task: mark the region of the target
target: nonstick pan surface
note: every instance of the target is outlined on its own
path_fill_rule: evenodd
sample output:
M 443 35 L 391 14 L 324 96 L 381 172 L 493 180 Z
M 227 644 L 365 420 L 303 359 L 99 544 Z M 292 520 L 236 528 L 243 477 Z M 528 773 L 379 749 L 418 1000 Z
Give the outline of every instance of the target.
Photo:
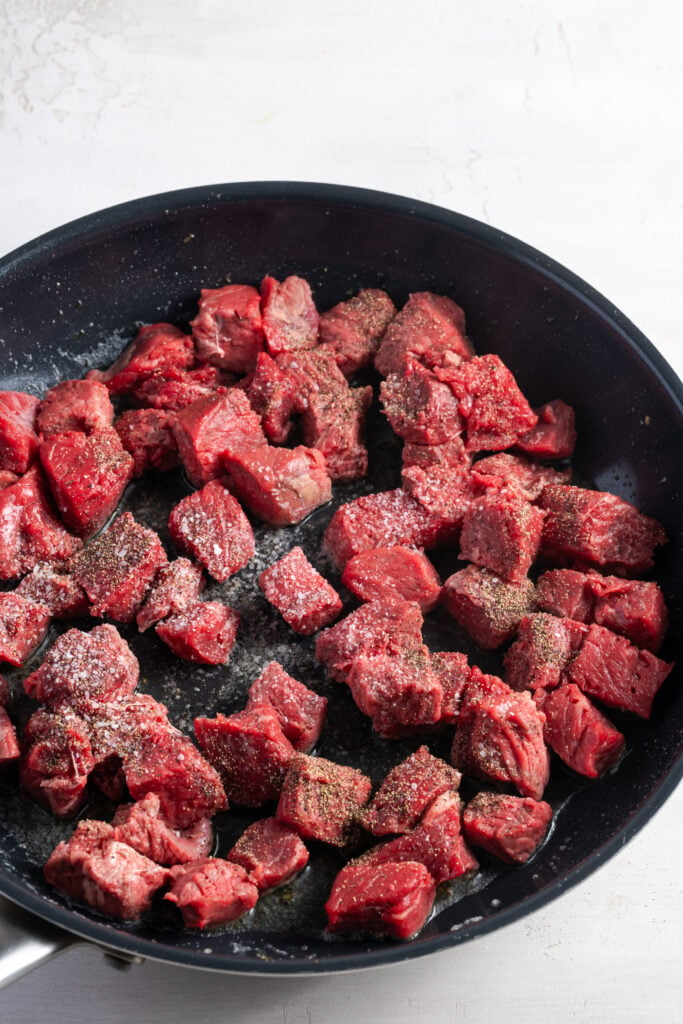
M 579 440 L 573 464 L 576 482 L 615 492 L 662 521 L 671 539 L 653 571 L 670 605 L 672 623 L 662 656 L 673 661 L 680 650 L 680 594 L 683 572 L 680 530 L 683 394 L 681 383 L 645 337 L 603 297 L 551 259 L 490 227 L 442 209 L 390 195 L 337 186 L 271 182 L 203 187 L 141 199 L 79 220 L 30 243 L 0 261 L 0 388 L 41 393 L 56 382 L 108 364 L 143 322 L 168 321 L 185 325 L 194 314 L 200 288 L 296 273 L 309 279 L 321 311 L 364 287 L 384 287 L 399 305 L 411 291 L 428 290 L 452 296 L 468 313 L 468 331 L 479 353 L 497 352 L 509 366 L 533 405 L 561 396 L 576 408 Z M 70 834 L 74 822 L 60 823 L 18 794 L 16 774 L 10 770 L 0 778 L 0 893 L 55 925 L 122 953 L 215 970 L 283 974 L 343 970 L 394 962 L 452 946 L 507 923 L 547 902 L 594 870 L 645 824 L 680 779 L 683 706 L 678 667 L 667 680 L 647 724 L 611 715 L 626 734 L 628 752 L 615 772 L 599 783 L 585 783 L 555 763 L 547 797 L 557 809 L 553 831 L 529 864 L 509 870 L 483 860 L 480 874 L 440 891 L 435 914 L 420 935 L 408 943 L 325 936 L 323 902 L 342 860 L 335 851 L 315 846 L 309 868 L 293 885 L 266 895 L 248 917 L 223 931 L 200 933 L 180 928 L 174 909 L 162 903 L 144 921 L 124 926 L 70 903 L 44 885 L 40 867 L 56 842 Z M 260 668 L 274 658 L 330 699 L 327 725 L 316 753 L 367 771 L 376 782 L 421 741 L 379 741 L 342 686 L 328 683 L 312 655 L 313 641 L 296 637 L 267 605 L 256 587 L 257 573 L 298 542 L 334 582 L 339 582 L 318 551 L 318 539 L 337 504 L 370 489 L 392 488 L 400 481 L 400 450 L 376 413 L 371 418 L 370 482 L 335 487 L 335 500 L 299 526 L 282 531 L 257 526 L 257 557 L 226 585 L 211 585 L 206 596 L 223 598 L 243 614 L 238 643 L 227 667 L 198 668 L 179 661 L 151 635 L 121 627 L 142 665 L 141 687 L 168 705 L 173 723 L 190 732 L 194 715 L 237 711 Z M 174 553 L 165 527 L 169 508 L 191 489 L 180 474 L 132 485 L 123 505 L 156 530 Z M 464 649 L 484 670 L 501 672 L 499 655 L 478 653 L 443 612 L 430 614 L 424 637 L 432 649 Z M 253 816 L 236 808 L 218 818 L 218 852 L 225 852 Z M 13 714 L 21 720 L 32 710 L 21 697 L 21 680 L 42 658 L 39 651 L 24 669 L 5 673 L 15 691 Z M 443 577 L 458 566 L 454 552 L 433 555 Z M 435 753 L 446 754 L 451 736 L 428 740 Z M 93 802 L 87 816 L 107 815 L 112 808 Z

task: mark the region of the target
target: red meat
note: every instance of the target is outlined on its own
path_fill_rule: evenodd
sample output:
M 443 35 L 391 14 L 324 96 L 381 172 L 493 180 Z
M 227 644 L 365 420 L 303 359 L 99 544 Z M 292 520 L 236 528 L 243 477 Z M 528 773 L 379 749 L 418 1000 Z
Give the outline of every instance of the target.
M 624 749 L 624 737 L 578 688 L 574 683 L 565 683 L 553 691 L 536 691 L 535 700 L 545 715 L 544 734 L 546 743 L 572 769 L 589 778 L 598 778 L 618 761 Z
M 74 813 L 85 802 L 87 779 L 95 764 L 87 728 L 83 720 L 71 710 L 63 708 L 58 711 L 40 709 L 31 716 L 25 730 L 23 751 L 20 763 L 20 782 L 29 795 L 49 808 L 53 814 L 59 817 L 66 817 Z
M 435 883 L 429 872 L 422 864 L 413 862 L 396 863 L 388 862 L 379 867 L 358 863 L 349 863 L 337 875 L 325 908 L 328 918 L 328 929 L 332 932 L 356 932 L 407 940 L 423 928 L 431 912 L 435 896 Z
M 311 690 L 286 673 L 278 662 L 273 661 L 269 663 L 249 689 L 247 709 L 254 704 L 270 704 L 277 714 L 282 730 L 297 751 L 307 753 L 314 747 L 320 736 L 325 718 L 328 700 Z
M 0 491 L 10 486 L 18 481 L 19 475 L 9 471 L 4 470 L 0 470 Z
M 148 591 L 143 604 L 135 616 L 139 631 L 144 631 L 169 616 L 184 612 L 192 605 L 196 603 L 204 586 L 204 578 L 202 570 L 185 558 L 179 558 L 160 567 Z
M 370 797 L 372 786 L 369 778 L 356 769 L 335 763 L 326 759 L 299 753 L 292 758 L 281 791 L 276 813 L 277 819 L 295 829 L 303 839 L 314 839 L 341 847 L 346 846 L 355 833 L 363 806 Z
M 356 555 L 347 562 L 342 575 L 342 582 L 359 601 L 383 600 L 398 597 L 418 604 L 424 614 L 436 607 L 441 589 L 439 577 L 430 561 L 420 550 L 401 546 L 376 548 Z
M 496 490 L 509 489 L 528 501 L 534 501 L 539 498 L 545 487 L 551 484 L 559 484 L 568 483 L 571 478 L 571 469 L 561 471 L 529 461 L 522 456 L 517 456 L 502 451 L 493 455 L 477 460 L 472 467 L 472 479 L 481 488 Z
M 318 507 L 328 502 L 331 497 L 331 483 L 322 454 L 303 446 L 287 449 L 265 446 L 226 453 L 223 462 L 233 492 L 257 517 L 274 526 L 284 526 L 299 522 Z
M 229 385 L 233 382 L 232 376 L 214 366 L 205 364 L 193 369 L 185 369 L 172 366 L 142 374 L 131 391 L 131 395 L 139 405 L 170 413 L 177 412 L 201 398 L 214 397 L 225 394 Z
M 309 396 L 306 408 L 302 417 L 302 436 L 305 444 L 321 452 L 325 459 L 328 473 L 333 480 L 349 480 L 361 478 L 367 474 L 368 462 L 368 452 L 363 442 L 365 431 L 365 414 L 372 400 L 372 388 L 368 386 L 360 388 L 346 388 L 331 396 L 321 392 L 315 392 Z
M 368 602 L 348 615 L 334 626 L 325 630 L 316 638 L 315 657 L 324 664 L 331 678 L 344 682 L 354 662 L 360 655 L 396 654 L 406 650 L 420 649 L 422 642 L 421 630 L 423 618 L 418 605 L 401 599 Z
M 238 374 L 247 373 L 253 369 L 258 355 L 263 349 L 264 340 L 260 304 L 260 294 L 256 288 L 247 285 L 235 284 L 216 289 L 202 289 L 197 317 L 190 323 L 198 358 Z
M 78 379 L 62 381 L 47 391 L 40 405 L 37 418 L 37 429 L 44 439 L 63 432 L 77 431 L 89 434 L 93 431 L 111 427 L 114 420 L 114 409 L 106 386 L 95 380 Z
M 89 603 L 85 592 L 68 570 L 66 564 L 52 564 L 45 562 L 35 566 L 29 574 L 22 579 L 15 591 L 17 595 L 48 608 L 52 617 L 57 619 L 83 618 L 89 613 Z
M 587 632 L 587 627 L 579 622 L 542 613 L 525 615 L 520 621 L 518 636 L 504 656 L 506 682 L 513 690 L 520 691 L 526 689 L 535 691 L 539 688 L 553 688 L 560 683 L 562 675 L 579 649 Z
M 86 377 L 106 384 L 112 394 L 118 394 L 131 391 L 145 375 L 166 369 L 189 368 L 194 360 L 194 349 L 192 338 L 170 324 L 158 323 L 141 327 L 133 341 L 106 371 L 90 370 Z
M 121 767 L 122 772 L 138 758 L 143 747 L 153 749 L 156 745 L 165 748 L 169 732 L 177 732 L 169 721 L 166 707 L 147 694 L 134 692 L 115 701 L 96 702 L 84 717 L 91 741 L 94 756 L 103 777 L 112 779 Z
M 537 849 L 545 837 L 553 815 L 552 808 L 548 803 L 527 798 L 488 792 L 479 792 L 467 805 L 463 814 L 463 829 L 466 839 L 473 845 L 482 848 L 499 859 L 509 863 L 525 863 Z
M 475 351 L 465 333 L 465 316 L 463 310 L 449 298 L 426 292 L 410 294 L 408 301 L 391 322 L 385 332 L 374 360 L 376 369 L 385 377 L 392 373 L 400 373 L 411 360 L 429 367 L 448 365 L 473 356 Z
M 494 649 L 509 640 L 516 631 L 523 616 L 534 610 L 534 584 L 526 577 L 516 583 L 507 582 L 487 569 L 474 565 L 470 565 L 453 574 L 444 583 L 441 594 L 441 601 L 453 618 L 470 634 L 478 645 L 486 649 Z
M 14 727 L 4 706 L 0 705 L 0 769 L 11 762 L 18 760 L 20 754 L 20 750 Z
M 416 465 L 410 466 L 402 470 L 402 485 L 405 492 L 418 502 L 448 536 L 449 541 L 454 542 L 458 535 L 465 515 L 479 495 L 479 489 L 475 487 L 469 467 L 465 464 L 456 466 L 439 465 L 426 469 Z
M 272 817 L 259 820 L 247 828 L 227 854 L 227 859 L 243 867 L 260 892 L 283 885 L 288 882 L 304 869 L 309 859 L 308 851 L 298 834 L 294 829 Z
M 450 790 L 457 791 L 461 777 L 459 772 L 440 759 L 433 756 L 426 746 L 421 746 L 416 752 L 390 770 L 362 816 L 364 827 L 377 836 L 408 832 L 416 825 L 424 812 L 439 795 Z
M 285 444 L 291 429 L 291 419 L 298 405 L 298 393 L 297 384 L 290 374 L 283 371 L 272 357 L 262 351 L 258 356 L 252 379 L 246 388 L 246 393 L 253 409 L 261 418 L 261 425 L 267 438 L 277 444 Z
M 460 436 L 440 444 L 421 444 L 405 443 L 402 452 L 402 461 L 404 470 L 413 467 L 417 467 L 424 470 L 434 469 L 438 467 L 444 467 L 452 470 L 461 468 L 470 469 L 471 457 L 465 450 L 464 443 Z
M 41 562 L 66 560 L 82 546 L 80 540 L 68 532 L 57 518 L 53 508 L 46 483 L 39 467 L 34 466 L 14 484 L 0 491 L 0 535 L 2 542 L 0 549 L 0 579 L 9 579 L 24 574 Z
M 319 318 L 312 296 L 310 287 L 304 279 L 294 276 L 287 277 L 283 282 L 278 282 L 275 278 L 268 276 L 261 281 L 261 299 L 262 325 L 268 351 L 272 356 L 281 353 L 313 348 L 317 343 Z
M 438 445 L 454 440 L 463 432 L 463 421 L 458 409 L 458 403 L 448 385 L 440 381 L 430 370 L 418 363 L 409 363 L 400 374 L 392 374 L 380 385 L 380 395 L 386 416 L 395 432 L 407 442 L 422 445 Z
M 304 635 L 310 635 L 336 619 L 342 609 L 342 602 L 335 590 L 313 567 L 300 547 L 296 546 L 286 555 L 259 575 L 258 583 L 266 598 L 280 613 L 285 620 L 295 631 Z
M 394 738 L 419 732 L 439 721 L 441 716 L 443 693 L 439 678 L 432 669 L 427 647 L 415 647 L 407 652 L 396 654 L 360 654 L 351 665 L 347 680 L 355 702 L 362 712 L 371 718 L 374 729 L 383 737 Z
M 7 662 L 15 666 L 23 665 L 33 650 L 45 639 L 52 615 L 47 607 L 15 593 L 0 593 L 0 662 Z
M 370 363 L 384 333 L 396 313 L 396 308 L 388 295 L 380 289 L 364 289 L 351 299 L 340 303 L 319 317 L 319 343 L 333 352 L 338 365 L 346 377 L 350 377 Z
M 234 609 L 218 601 L 197 601 L 183 611 L 170 615 L 155 627 L 156 634 L 177 656 L 191 663 L 217 665 L 226 663 L 233 649 L 239 624 L 239 615 Z
M 218 858 L 209 858 L 174 867 L 170 873 L 173 880 L 172 887 L 164 898 L 177 906 L 182 915 L 184 926 L 202 929 L 228 923 L 242 916 L 256 904 L 259 894 L 258 889 L 249 879 L 245 870 L 240 866 Z
M 595 603 L 595 592 L 592 581 L 598 579 L 597 575 L 566 569 L 547 571 L 539 577 L 536 584 L 536 603 L 540 610 L 562 618 L 567 618 L 585 623 L 592 623 Z
M 187 829 L 172 829 L 162 817 L 159 796 L 149 792 L 143 799 L 136 803 L 118 807 L 112 822 L 114 831 L 112 838 L 128 845 L 156 863 L 168 866 L 193 861 L 210 855 L 214 841 L 210 818 L 203 818 Z
M 541 510 L 513 494 L 502 492 L 487 495 L 471 504 L 464 514 L 460 539 L 460 557 L 489 569 L 509 582 L 519 583 L 524 580 L 539 551 L 545 515 Z
M 267 446 L 258 415 L 252 410 L 244 391 L 233 389 L 225 393 L 206 396 L 195 401 L 181 409 L 174 420 L 173 427 L 183 465 L 190 481 L 199 488 L 222 473 L 222 456 L 229 451 L 244 451 Z
M 223 582 L 249 563 L 255 552 L 254 536 L 251 526 L 238 501 L 217 481 L 213 480 L 197 491 L 182 499 L 171 511 L 168 523 L 171 536 L 179 550 L 189 555 L 207 570 L 214 579 Z
M 139 477 L 152 470 L 164 472 L 174 469 L 180 464 L 176 439 L 172 427 L 172 414 L 162 409 L 137 409 L 125 411 L 114 425 L 123 447 L 133 458 L 133 475 Z
M 305 351 L 282 352 L 276 358 L 277 367 L 295 383 L 295 411 L 304 414 L 313 395 L 321 395 L 327 403 L 351 390 L 346 379 L 340 370 L 332 352 L 325 347 L 319 347 Z
M 26 472 L 34 459 L 38 448 L 38 438 L 36 432 L 36 418 L 40 400 L 34 396 L 20 392 L 0 391 L 0 471 L 6 471 L 20 475 Z
M 467 657 L 463 652 L 431 652 L 431 665 L 442 687 L 443 695 L 441 711 L 441 721 L 445 724 L 452 724 L 457 721 L 461 701 L 467 685 L 471 677 L 471 672 Z
M 538 417 L 537 425 L 517 440 L 517 448 L 526 453 L 541 459 L 562 459 L 571 457 L 576 441 L 575 416 L 573 408 L 561 400 L 554 400 L 534 410 Z

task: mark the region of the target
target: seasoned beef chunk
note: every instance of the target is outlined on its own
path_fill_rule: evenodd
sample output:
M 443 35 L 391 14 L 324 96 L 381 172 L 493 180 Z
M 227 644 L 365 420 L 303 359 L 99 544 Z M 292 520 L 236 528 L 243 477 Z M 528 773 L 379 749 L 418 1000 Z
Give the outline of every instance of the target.
M 87 713 L 97 702 L 118 700 L 135 691 L 139 677 L 139 664 L 134 654 L 113 625 L 106 624 L 97 626 L 87 633 L 77 629 L 70 629 L 59 637 L 48 651 L 41 665 L 24 680 L 24 691 L 31 697 L 56 708 L 66 704 L 81 713 Z
M 440 381 L 430 370 L 418 363 L 410 363 L 401 374 L 392 374 L 380 385 L 380 394 L 385 414 L 395 432 L 407 442 L 422 445 L 438 445 L 454 440 L 462 433 L 464 423 L 458 409 L 458 403 L 448 385 Z
M 321 734 L 327 707 L 327 699 L 311 690 L 285 672 L 281 665 L 274 661 L 269 663 L 249 689 L 247 709 L 254 704 L 271 704 L 276 713 L 284 734 L 297 751 L 307 753 L 314 747 Z
M 471 504 L 464 515 L 460 540 L 460 557 L 490 570 L 509 582 L 518 583 L 524 580 L 539 551 L 545 515 L 541 510 L 513 494 L 502 492 L 487 495 Z
M 527 797 L 520 797 L 489 792 L 479 792 L 467 805 L 463 814 L 463 830 L 466 838 L 472 845 L 480 847 L 499 859 L 511 863 L 525 863 L 536 850 L 545 837 L 553 814 L 551 806 L 546 802 L 533 800 Z
M 283 371 L 275 360 L 264 351 L 258 355 L 254 372 L 250 381 L 246 388 L 246 393 L 253 409 L 261 418 L 261 424 L 266 437 L 275 444 L 283 444 L 287 441 L 292 425 L 292 416 L 298 408 L 298 390 L 297 383 L 289 373 Z
M 50 610 L 45 606 L 15 593 L 0 593 L 0 663 L 5 662 L 15 666 L 23 664 L 32 652 L 45 638 L 51 618 Z
M 593 619 L 595 596 L 593 581 L 599 578 L 596 574 L 589 574 L 567 569 L 549 570 L 538 577 L 536 585 L 536 603 L 539 610 L 561 618 L 566 618 L 589 624 Z
M 277 712 L 271 704 L 251 704 L 246 710 L 229 716 L 219 714 L 213 719 L 202 717 L 195 719 L 195 733 L 200 747 L 221 776 L 228 797 L 237 803 L 257 808 L 267 801 L 277 799 L 287 770 L 296 752 L 282 729 Z
M 566 683 L 551 691 L 536 690 L 535 699 L 545 716 L 544 733 L 546 744 L 572 769 L 589 778 L 597 778 L 618 761 L 624 749 L 624 737 L 578 688 L 574 683 Z
M 378 867 L 355 862 L 346 865 L 337 875 L 325 908 L 328 918 L 328 929 L 332 932 L 356 932 L 407 940 L 423 928 L 432 910 L 435 894 L 435 883 L 429 872 L 422 864 L 414 862 L 388 862 Z
M 179 411 L 173 423 L 173 427 L 182 463 L 191 482 L 197 487 L 201 487 L 210 480 L 219 477 L 222 471 L 222 457 L 229 450 L 239 451 L 266 446 L 267 442 L 262 430 L 259 417 L 252 409 L 246 395 L 240 389 L 233 389 L 222 394 L 217 394 L 198 399 Z
M 232 491 L 257 517 L 274 526 L 284 526 L 299 522 L 316 508 L 328 502 L 331 497 L 331 481 L 326 469 L 324 456 L 316 450 L 301 446 L 290 449 L 262 446 L 225 453 L 223 461 Z
M 249 826 L 226 855 L 228 860 L 241 866 L 247 871 L 250 881 L 257 886 L 259 892 L 285 884 L 297 875 L 307 865 L 309 858 L 308 850 L 295 830 L 274 818 L 262 818 Z
M 106 371 L 92 370 L 86 374 L 86 378 L 105 383 L 113 395 L 132 391 L 141 379 L 146 375 L 169 368 L 189 368 L 194 360 L 194 347 L 191 336 L 185 334 L 176 327 L 165 323 L 157 323 L 141 327 L 137 333 L 135 339 Z
M 314 839 L 341 847 L 346 846 L 357 830 L 361 809 L 370 797 L 372 786 L 369 778 L 356 769 L 321 758 L 299 753 L 292 758 L 281 791 L 276 813 L 277 819 L 295 829 L 303 839 Z
M 197 601 L 181 611 L 167 617 L 155 627 L 156 634 L 177 656 L 192 663 L 217 665 L 227 663 L 234 645 L 239 624 L 239 615 L 234 609 L 218 601 Z
M 324 664 L 331 678 L 341 681 L 345 681 L 353 663 L 360 655 L 395 654 L 420 647 L 422 643 L 421 631 L 423 618 L 418 605 L 401 599 L 368 602 L 348 615 L 335 625 L 325 630 L 316 639 L 315 657 Z
M 58 433 L 78 431 L 88 434 L 94 431 L 111 427 L 114 420 L 114 410 L 106 385 L 94 380 L 77 379 L 62 381 L 47 391 L 40 405 L 37 418 L 37 429 L 44 440 Z
M 205 364 L 192 369 L 184 369 L 170 366 L 162 369 L 143 374 L 132 389 L 131 395 L 140 406 L 166 412 L 170 414 L 178 412 L 199 399 L 224 395 L 234 378 L 214 366 Z
M 449 790 L 457 791 L 460 781 L 460 773 L 445 762 L 431 754 L 426 746 L 421 746 L 416 752 L 390 770 L 365 811 L 362 819 L 365 828 L 377 836 L 408 832 L 415 826 L 429 805 L 440 795 Z
M 440 721 L 443 692 L 439 679 L 431 666 L 428 648 L 417 647 L 398 654 L 361 654 L 353 661 L 347 678 L 354 700 L 362 712 L 371 718 L 374 728 L 382 737 L 393 738 L 422 731 Z
M 172 888 L 163 898 L 178 906 L 185 926 L 199 928 L 212 927 L 234 921 L 252 908 L 257 902 L 259 891 L 241 866 L 219 858 L 207 858 L 184 865 L 178 865 L 171 870 Z
M 292 629 L 303 635 L 310 635 L 333 621 L 342 610 L 342 602 L 335 590 L 313 567 L 300 547 L 296 547 L 259 575 L 258 583 L 266 598 L 279 612 Z
M 417 501 L 446 534 L 447 539 L 454 542 L 459 534 L 465 515 L 479 495 L 468 466 L 464 464 L 453 467 L 445 464 L 426 469 L 417 465 L 405 467 L 402 472 L 402 486 L 405 492 Z
M 0 769 L 4 766 L 19 759 L 20 754 L 20 748 L 17 739 L 15 729 L 4 706 L 0 702 Z
M 294 276 L 287 277 L 283 282 L 278 282 L 274 277 L 266 276 L 261 283 L 261 301 L 262 323 L 267 349 L 271 355 L 316 347 L 317 342 L 319 318 L 308 283 L 304 279 Z
M 258 290 L 252 286 L 236 284 L 214 289 L 202 289 L 197 317 L 190 323 L 198 358 L 238 374 L 247 373 L 253 370 L 258 354 L 262 351 L 264 342 L 260 304 L 261 300 Z
M 368 466 L 368 453 L 364 444 L 365 424 L 365 414 L 372 400 L 372 388 L 368 386 L 359 388 L 346 388 L 331 396 L 321 392 L 311 393 L 301 420 L 303 441 L 306 445 L 319 451 L 325 458 L 328 473 L 333 480 L 351 480 L 366 477 Z
M 521 618 L 517 638 L 505 654 L 504 659 L 506 683 L 517 692 L 526 689 L 534 691 L 540 688 L 553 688 L 559 684 L 563 674 L 583 642 L 588 628 L 582 623 L 542 613 L 532 613 Z
M 666 533 L 657 521 L 641 513 L 631 504 L 611 493 L 591 490 L 570 485 L 552 485 L 545 488 L 540 503 L 547 513 L 543 531 L 543 549 L 549 556 L 574 559 L 626 576 L 636 576 L 652 568 L 655 546 L 666 543 Z
M 38 447 L 38 438 L 36 432 L 36 419 L 40 400 L 34 396 L 20 392 L 0 391 L 0 471 L 9 472 L 20 475 L 25 473 L 34 460 Z
M 61 516 L 66 525 L 81 536 L 88 537 L 99 531 L 117 507 L 127 485 L 133 476 L 134 459 L 124 448 L 116 431 L 111 428 L 95 429 L 88 435 L 78 431 L 55 434 L 40 445 L 40 457 L 52 493 Z
M 159 568 L 168 561 L 158 536 L 155 532 L 140 525 L 129 512 L 119 516 L 106 531 L 93 540 L 72 561 L 73 576 L 85 590 L 91 603 L 91 614 L 100 617 L 107 616 L 117 621 L 128 622 L 133 620 L 143 601 L 147 591 Z
M 441 709 L 441 722 L 445 724 L 452 724 L 457 721 L 461 702 L 465 689 L 470 679 L 471 672 L 467 657 L 464 653 L 451 651 L 447 652 L 432 652 L 430 656 L 432 668 L 436 674 L 442 687 L 443 695 Z
M 528 501 L 536 501 L 547 485 L 568 483 L 571 478 L 571 469 L 561 471 L 530 461 L 522 456 L 510 454 L 506 452 L 500 452 L 477 460 L 472 467 L 472 479 L 483 491 L 509 489 Z
M 534 607 L 534 584 L 526 577 L 515 583 L 508 582 L 489 570 L 475 565 L 469 565 L 452 575 L 445 581 L 441 593 L 441 601 L 451 615 L 473 638 L 478 645 L 486 649 L 494 649 L 511 639 L 524 615 L 532 611 Z
M 114 839 L 128 845 L 156 863 L 168 866 L 188 862 L 209 856 L 213 847 L 213 832 L 210 818 L 202 818 L 187 829 L 171 828 L 162 815 L 159 796 L 149 792 L 143 799 L 135 803 L 118 807 L 112 822 Z
M 39 467 L 35 465 L 15 483 L 0 491 L 0 534 L 3 542 L 0 551 L 0 579 L 6 580 L 22 575 L 42 562 L 62 561 L 69 558 L 82 546 L 81 541 L 66 530 L 56 516 L 44 477 Z
M 463 310 L 448 297 L 435 295 L 428 292 L 418 292 L 410 295 L 408 301 L 391 322 L 386 330 L 374 359 L 375 368 L 385 377 L 392 373 L 401 373 L 404 367 L 411 361 L 419 362 L 430 368 L 450 364 L 474 356 L 474 349 L 465 334 L 465 316 Z
M 169 531 L 174 542 L 180 551 L 189 555 L 209 572 L 217 581 L 222 582 L 248 564 L 255 552 L 253 530 L 238 501 L 218 481 L 213 480 L 197 491 L 182 499 L 172 510 L 169 517 Z
M 58 619 L 83 618 L 89 613 L 89 603 L 84 590 L 69 571 L 66 564 L 53 564 L 45 562 L 35 566 L 30 573 L 23 578 L 17 587 L 15 593 L 20 596 L 48 608 L 52 617 Z
M 180 463 L 177 444 L 172 426 L 172 414 L 162 409 L 149 409 L 126 410 L 114 425 L 123 447 L 133 457 L 133 476 L 139 477 L 152 470 L 166 472 L 176 468 Z
M 376 548 L 356 555 L 347 562 L 342 575 L 342 582 L 359 601 L 385 600 L 398 597 L 418 604 L 424 613 L 433 609 L 437 604 L 441 590 L 438 574 L 425 554 L 417 549 L 402 546 Z
M 396 313 L 396 309 L 390 297 L 383 290 L 370 288 L 362 290 L 350 300 L 341 302 L 320 316 L 319 333 L 320 344 L 333 352 L 338 365 L 346 377 L 350 377 L 370 363 L 384 333 Z
M 20 782 L 29 795 L 49 808 L 53 814 L 59 817 L 66 817 L 78 810 L 85 800 L 88 775 L 96 765 L 86 723 L 71 709 L 54 710 L 40 709 L 31 716 L 25 730 L 23 750 L 20 765 Z
M 204 586 L 204 576 L 200 567 L 195 565 L 186 558 L 179 558 L 160 567 L 155 576 L 142 606 L 137 613 L 136 620 L 139 630 L 144 631 L 171 615 L 184 612 L 198 601 L 199 595 Z
M 402 462 L 404 470 L 415 467 L 425 470 L 432 470 L 438 467 L 453 470 L 461 468 L 470 469 L 471 463 L 471 455 L 465 451 L 464 443 L 461 437 L 457 437 L 449 441 L 439 444 L 415 444 L 408 442 L 404 444 L 402 451 Z
M 554 400 L 534 410 L 538 417 L 537 425 L 517 440 L 517 448 L 526 453 L 540 459 L 562 459 L 571 457 L 576 441 L 575 416 L 573 408 L 562 400 Z

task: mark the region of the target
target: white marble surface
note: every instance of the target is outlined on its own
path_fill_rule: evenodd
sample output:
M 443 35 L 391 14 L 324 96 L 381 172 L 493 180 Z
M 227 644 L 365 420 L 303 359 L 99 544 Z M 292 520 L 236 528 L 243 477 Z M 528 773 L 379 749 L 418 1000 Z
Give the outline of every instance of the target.
M 680 177 L 683 155 L 679 98 L 683 93 L 680 6 L 663 0 L 421 0 L 246 2 L 166 0 L 0 0 L 0 254 L 71 218 L 144 194 L 209 182 L 267 179 L 317 180 L 374 187 L 432 201 L 495 225 L 551 254 L 603 292 L 648 335 L 679 373 L 683 373 L 679 307 L 683 225 Z M 310 1024 L 351 1020 L 461 1022 L 668 1022 L 683 1017 L 680 855 L 683 794 L 680 789 L 644 830 L 600 871 L 561 899 L 513 926 L 453 951 L 397 967 L 349 976 L 289 980 L 219 977 L 148 963 L 121 976 L 91 950 L 72 951 L 0 993 L 0 1019 L 25 1024 L 46 1018 L 106 1024 L 125 1020 Z

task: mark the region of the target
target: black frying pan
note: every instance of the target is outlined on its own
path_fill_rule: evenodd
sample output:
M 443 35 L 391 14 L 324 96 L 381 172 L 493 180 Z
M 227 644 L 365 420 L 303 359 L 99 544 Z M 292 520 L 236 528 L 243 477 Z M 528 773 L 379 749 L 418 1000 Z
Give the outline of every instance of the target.
M 453 296 L 467 310 L 469 331 L 479 352 L 496 351 L 510 365 L 533 405 L 560 396 L 576 407 L 580 437 L 574 464 L 578 481 L 620 494 L 663 522 L 672 539 L 654 570 L 672 609 L 672 626 L 662 656 L 675 659 L 680 643 L 679 593 L 683 575 L 680 531 L 683 389 L 670 368 L 634 326 L 589 286 L 542 254 L 485 225 L 435 207 L 384 194 L 333 186 L 291 183 L 253 183 L 191 189 L 135 201 L 74 222 L 27 245 L 0 261 L 0 388 L 40 392 L 60 379 L 81 376 L 89 366 L 108 364 L 141 322 L 167 320 L 184 324 L 194 315 L 199 288 L 297 273 L 309 279 L 321 310 L 365 286 L 384 286 L 398 304 L 412 291 L 426 289 Z M 288 889 L 265 896 L 249 918 L 222 932 L 202 934 L 180 928 L 173 909 L 161 904 L 145 922 L 123 926 L 67 902 L 45 886 L 39 868 L 52 847 L 73 828 L 19 797 L 11 770 L 0 781 L 0 893 L 47 922 L 120 953 L 215 970 L 280 974 L 342 970 L 398 961 L 454 945 L 502 925 L 540 906 L 599 866 L 646 822 L 680 780 L 683 709 L 678 668 L 664 685 L 649 723 L 618 720 L 627 735 L 628 753 L 613 776 L 588 785 L 556 765 L 548 795 L 557 810 L 554 829 L 540 852 L 524 867 L 500 870 L 486 862 L 475 880 L 455 883 L 438 897 L 437 911 L 422 933 L 409 943 L 325 937 L 322 903 L 341 860 L 333 851 L 315 848 L 310 869 Z M 259 527 L 257 562 L 227 584 L 211 589 L 244 613 L 239 644 L 227 668 L 198 669 L 179 662 L 151 636 L 122 629 L 143 663 L 143 687 L 167 704 L 174 722 L 189 730 L 194 713 L 230 712 L 242 706 L 247 688 L 264 663 L 273 657 L 330 697 L 330 719 L 318 753 L 370 771 L 376 781 L 417 744 L 379 742 L 342 687 L 328 685 L 311 655 L 312 642 L 298 639 L 270 612 L 254 586 L 258 570 L 297 542 L 320 564 L 316 539 L 333 511 L 329 506 L 295 529 L 283 533 Z M 180 475 L 130 489 L 125 505 L 164 536 L 168 508 L 189 489 Z M 395 486 L 399 463 L 397 449 L 376 421 L 373 427 L 371 482 L 376 489 Z M 500 671 L 497 655 L 478 656 L 445 615 L 432 615 L 425 636 L 434 650 L 464 647 L 485 670 Z M 251 818 L 238 810 L 219 818 L 219 851 L 224 851 Z M 453 570 L 454 555 L 442 552 L 435 559 L 443 574 Z M 40 655 L 26 669 L 7 674 L 19 695 L 23 677 Z M 361 491 L 362 487 L 337 487 L 337 503 Z M 18 695 L 13 712 L 21 719 L 31 711 Z M 107 815 L 112 810 L 95 800 L 86 813 Z M 446 752 L 449 736 L 433 742 L 435 752 Z

